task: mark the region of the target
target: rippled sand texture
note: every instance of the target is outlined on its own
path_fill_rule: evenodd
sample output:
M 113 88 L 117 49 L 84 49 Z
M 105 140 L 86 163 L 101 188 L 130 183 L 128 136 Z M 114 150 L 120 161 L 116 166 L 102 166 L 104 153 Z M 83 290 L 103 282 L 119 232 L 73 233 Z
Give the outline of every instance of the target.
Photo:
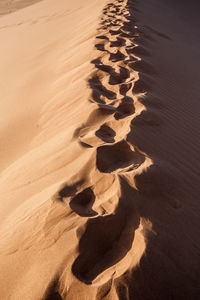
M 90 0 L 74 2 L 46 0 L 0 18 L 0 40 L 5 40 L 0 53 L 2 57 L 0 79 L 2 83 L 1 124 L 2 133 L 0 189 L 1 193 L 0 214 L 0 291 L 2 299 L 53 300 L 141 300 L 199 299 L 200 258 L 199 215 L 199 150 L 200 146 L 199 89 L 200 70 L 197 8 L 189 6 L 187 2 L 154 0 L 144 1 L 125 0 L 107 1 Z M 24 7 L 30 2 L 21 1 Z

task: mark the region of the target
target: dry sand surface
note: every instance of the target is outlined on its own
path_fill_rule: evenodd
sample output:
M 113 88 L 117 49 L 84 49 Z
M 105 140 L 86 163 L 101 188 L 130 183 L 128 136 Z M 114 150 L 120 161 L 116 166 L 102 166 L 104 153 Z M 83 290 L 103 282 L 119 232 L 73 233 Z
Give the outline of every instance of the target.
M 200 182 L 200 161 L 199 157 L 200 141 L 200 34 L 199 1 L 161 0 L 42 0 L 0 0 L 0 96 L 0 130 L 1 134 L 0 155 L 0 299 L 5 300 L 177 300 L 200 300 Z
M 0 3 L 0 15 L 8 14 L 13 12 L 17 10 L 25 7 L 36 3 L 37 2 L 42 1 L 40 0 L 1 0 Z

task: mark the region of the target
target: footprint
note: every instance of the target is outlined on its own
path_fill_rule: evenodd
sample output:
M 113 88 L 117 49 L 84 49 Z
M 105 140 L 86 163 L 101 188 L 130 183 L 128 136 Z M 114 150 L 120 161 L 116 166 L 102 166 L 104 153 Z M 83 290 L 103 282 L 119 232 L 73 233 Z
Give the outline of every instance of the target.
M 110 58 L 108 59 L 112 62 L 117 62 L 125 60 L 126 56 L 122 53 L 121 52 L 119 49 L 116 53 L 110 53 Z
M 124 81 L 128 78 L 130 78 L 130 72 L 127 68 L 123 67 L 120 66 L 120 71 L 119 73 L 113 72 L 110 77 L 109 82 L 110 85 L 115 85 L 124 83 Z
M 104 138 L 107 143 L 112 140 L 114 136 L 114 131 L 112 132 L 111 133 L 112 129 L 108 130 L 109 126 L 108 128 L 101 127 L 105 122 L 106 120 L 109 121 L 114 113 L 116 112 L 116 108 L 113 107 L 108 105 L 101 105 L 100 107 L 91 113 L 88 119 L 85 124 L 84 124 L 79 128 L 75 130 L 74 134 L 74 138 L 78 138 L 80 143 L 84 147 L 96 147 L 104 143 L 100 143 L 99 139 L 100 137 L 103 142 Z M 100 125 L 100 128 L 105 130 L 98 130 L 98 129 Z M 97 131 L 96 138 L 95 136 L 95 132 Z
M 105 124 L 101 126 L 99 130 L 97 130 L 95 134 L 96 134 L 96 136 L 102 140 L 107 143 L 114 143 L 115 141 L 114 136 L 115 138 L 116 134 L 115 131 Z
M 54 195 L 53 200 L 64 202 L 65 199 L 71 197 L 73 197 L 82 186 L 84 184 L 84 180 L 80 180 L 75 183 L 71 184 L 64 184 L 56 194 Z
M 120 104 L 117 108 L 117 111 L 114 116 L 116 120 L 118 120 L 126 117 L 130 115 L 134 114 L 135 110 L 133 99 L 130 97 L 127 96 L 123 98 L 121 103 Z
M 116 265 L 125 258 L 132 246 L 135 236 L 135 230 L 140 226 L 140 219 L 135 210 L 132 198 L 128 196 L 124 197 L 123 192 L 117 207 L 114 213 L 107 216 L 100 216 L 96 218 L 92 218 L 88 220 L 85 231 L 82 236 L 79 243 L 79 255 L 72 266 L 72 272 L 78 279 L 88 285 L 95 284 L 101 284 L 113 275 L 113 272 L 118 271 L 121 265 Z M 122 190 L 124 189 L 122 184 Z
M 86 189 L 79 193 L 73 198 L 72 199 L 69 204 L 72 210 L 82 217 L 93 217 L 97 215 L 97 213 L 91 209 L 95 201 L 95 197 L 94 193 L 91 188 L 86 188 Z
M 105 119 L 106 119 L 110 118 L 108 117 L 115 113 L 116 109 L 113 107 L 109 105 L 99 104 L 99 107 L 92 112 L 91 113 L 88 118 L 84 125 L 76 132 L 78 133 L 77 137 L 81 135 L 85 135 L 84 134 L 89 131 L 85 128 L 89 128 L 88 129 L 101 123 L 105 121 Z
M 115 71 L 114 68 L 108 65 L 103 64 L 100 59 L 95 59 L 97 60 L 93 60 L 92 63 L 95 64 L 95 67 L 100 70 L 104 72 L 106 72 L 110 74 L 111 73 Z
M 110 100 L 112 100 L 116 99 L 116 93 L 112 91 L 107 89 L 101 82 L 99 76 L 95 74 L 90 80 L 89 78 L 89 82 L 90 88 L 91 88 L 93 92 L 92 93 L 92 97 L 96 102 L 105 103 L 102 98 L 102 96 Z
M 108 40 L 110 39 L 106 36 L 104 35 L 100 35 L 96 37 L 97 39 Z
M 131 89 L 132 85 L 132 83 L 128 83 L 126 84 L 127 83 L 120 85 L 120 90 L 119 90 L 121 95 L 124 95 L 125 96 L 127 92 Z
M 131 146 L 127 141 L 123 140 L 113 145 L 108 145 L 97 148 L 96 165 L 99 171 L 105 173 L 111 173 L 116 172 L 121 173 L 126 172 L 130 169 L 132 170 L 137 168 L 143 163 L 145 159 L 144 155 L 140 153 Z
M 112 35 L 119 35 L 123 32 L 120 30 L 109 30 L 109 33 Z
M 126 44 L 126 40 L 120 37 L 119 38 L 118 36 L 116 41 L 111 41 L 110 43 L 110 47 L 120 47 L 125 45 Z
M 100 51 L 106 51 L 105 46 L 105 44 L 101 43 L 97 43 L 99 44 L 95 44 L 95 48 Z

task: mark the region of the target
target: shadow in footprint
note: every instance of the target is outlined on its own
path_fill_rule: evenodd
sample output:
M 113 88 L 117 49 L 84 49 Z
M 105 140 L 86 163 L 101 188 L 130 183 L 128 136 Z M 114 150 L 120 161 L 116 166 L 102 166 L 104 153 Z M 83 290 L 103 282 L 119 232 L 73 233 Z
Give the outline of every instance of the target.
M 130 72 L 127 68 L 119 66 L 119 70 L 120 68 L 119 73 L 116 72 L 114 68 L 108 65 L 103 64 L 100 59 L 96 59 L 91 62 L 91 63 L 95 65 L 96 68 L 100 70 L 109 74 L 110 74 L 109 83 L 110 85 L 114 85 L 123 83 L 127 78 L 130 78 Z
M 79 140 L 79 144 L 84 148 L 91 148 L 94 147 L 84 142 L 80 141 Z
M 86 229 L 79 243 L 79 255 L 72 266 L 72 272 L 78 279 L 87 284 L 92 284 L 92 282 L 97 276 L 110 267 L 114 265 L 124 258 L 132 246 L 136 229 L 138 228 L 140 220 L 135 210 L 131 196 L 129 197 L 123 198 L 123 187 L 122 190 L 122 196 L 119 200 L 118 206 L 114 214 L 102 217 L 102 216 L 92 219 L 87 222 Z M 127 183 L 121 183 L 122 187 Z M 127 185 L 125 189 L 129 188 Z
M 110 73 L 115 72 L 114 68 L 108 65 L 103 64 L 100 59 L 96 59 L 90 62 L 95 65 L 96 68 L 102 71 L 106 72 L 110 74 Z
M 54 292 L 56 293 L 53 293 L 46 298 L 44 299 L 47 300 L 63 300 L 63 299 L 58 292 Z
M 118 36 L 116 41 L 111 41 L 110 43 L 110 47 L 117 47 L 124 46 L 126 44 L 126 40 L 122 38 L 119 37 Z
M 79 188 L 84 182 L 84 180 L 79 180 L 79 181 L 75 183 L 70 185 L 68 184 L 64 184 L 56 194 L 54 197 L 57 201 L 63 201 L 64 198 L 70 197 L 74 195 L 75 195 Z
M 145 159 L 144 155 L 137 151 L 132 150 L 129 144 L 124 140 L 112 145 L 108 145 L 102 146 L 97 148 L 97 155 L 96 160 L 97 168 L 98 168 L 100 172 L 106 173 L 110 173 L 124 168 L 131 167 L 131 169 L 133 169 L 137 168 L 143 163 Z
M 117 111 L 114 116 L 116 120 L 122 119 L 130 115 L 134 114 L 135 110 L 134 103 L 133 104 L 133 99 L 130 97 L 127 96 L 123 98 L 121 103 L 120 104 L 117 109 Z
M 103 39 L 108 40 L 110 39 L 106 36 L 104 35 L 100 35 L 95 38 L 105 40 Z
M 116 133 L 113 129 L 108 126 L 104 124 L 104 125 L 101 126 L 99 130 L 96 131 L 95 135 L 101 139 L 103 141 L 107 143 L 114 143 L 115 141 L 114 136 L 115 138 Z
M 110 77 L 109 82 L 110 85 L 114 85 L 123 83 L 127 78 L 130 78 L 130 71 L 126 68 L 120 66 L 120 72 L 118 73 L 115 72 L 111 73 Z
M 91 209 L 95 201 L 95 196 L 93 191 L 91 188 L 87 188 L 78 193 L 78 191 L 81 187 L 84 182 L 85 181 L 81 180 L 76 183 L 72 184 L 67 184 L 62 187 L 61 188 L 54 197 L 57 200 L 63 202 L 69 203 L 70 208 L 75 212 L 82 217 L 92 217 L 97 215 L 97 213 Z
M 59 294 L 57 285 L 57 281 L 50 284 L 52 285 L 49 286 L 45 296 L 43 296 L 45 297 L 41 299 L 43 300 L 63 300 L 63 299 L 60 294 Z
M 117 62 L 122 61 L 125 59 L 125 55 L 124 54 L 119 51 L 121 50 L 119 50 L 115 53 L 110 53 L 110 57 L 109 60 L 113 62 Z
M 105 49 L 105 45 L 100 43 L 98 44 L 96 44 L 95 47 L 97 50 L 102 51 L 107 51 Z
M 109 30 L 109 33 L 112 35 L 119 35 L 123 32 L 120 30 Z
M 100 78 L 96 75 L 94 75 L 90 80 L 89 78 L 89 83 L 90 87 L 92 90 L 92 96 L 94 101 L 102 103 L 102 102 L 104 103 L 100 96 L 102 96 L 110 100 L 114 100 L 116 97 L 116 93 L 109 90 L 101 83 Z
M 69 204 L 72 210 L 82 217 L 89 217 L 96 216 L 97 214 L 96 212 L 92 210 L 92 206 L 93 206 L 95 200 L 95 196 L 94 193 L 91 188 L 86 188 L 86 189 L 79 193 L 73 198 L 72 199 Z
M 125 96 L 127 92 L 131 89 L 132 85 L 132 83 L 124 83 L 126 84 L 122 84 L 120 87 L 120 91 L 119 89 L 121 95 L 124 95 Z

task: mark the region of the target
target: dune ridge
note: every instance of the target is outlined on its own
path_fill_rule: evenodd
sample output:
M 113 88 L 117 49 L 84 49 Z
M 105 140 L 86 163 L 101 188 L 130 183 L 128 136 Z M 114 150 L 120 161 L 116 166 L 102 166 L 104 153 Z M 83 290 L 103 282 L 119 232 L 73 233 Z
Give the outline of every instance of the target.
M 0 73 L 3 84 L 3 97 L 6 109 L 14 107 L 2 121 L 5 132 L 3 141 L 7 146 L 2 149 L 0 184 L 1 196 L 0 223 L 0 291 L 2 299 L 55 300 L 133 300 L 174 300 L 199 300 L 199 206 L 198 171 L 199 162 L 197 150 L 200 146 L 198 136 L 199 121 L 197 108 L 199 91 L 198 83 L 199 73 L 197 29 L 192 23 L 185 27 L 184 20 L 178 18 L 179 14 L 188 18 L 186 1 L 181 1 L 183 10 L 173 1 L 152 0 L 144 1 L 133 0 L 97 1 L 85 0 L 83 4 L 80 0 L 68 1 L 45 0 L 6 16 L 0 18 L 0 37 L 8 36 L 2 48 L 4 54 L 16 46 L 16 54 L 5 56 L 4 72 Z M 6 128 L 8 120 L 18 124 L 14 140 L 10 137 L 13 133 Z M 7 90 L 6 79 L 11 76 L 12 94 Z M 23 127 L 27 126 L 27 141 L 23 137 Z M 17 47 L 25 39 L 24 47 Z M 10 139 L 7 144 L 6 134 Z
M 107 297 L 121 298 L 116 280 L 139 264 L 141 258 L 145 251 L 145 235 L 152 227 L 145 218 L 140 218 L 131 196 L 125 194 L 130 185 L 137 189 L 134 179 L 135 175 L 143 172 L 152 164 L 152 160 L 136 146 L 127 140 L 127 136 L 131 129 L 131 122 L 146 108 L 139 100 L 146 94 L 144 90 L 140 91 L 136 86 L 140 79 L 138 71 L 134 71 L 134 63 L 140 68 L 139 33 L 133 17 L 134 7 L 131 3 L 119 0 L 110 3 L 104 8 L 99 27 L 96 32 L 95 45 L 90 64 L 93 70 L 87 81 L 89 96 L 88 112 L 90 112 L 84 123 L 78 128 L 71 127 L 69 133 L 65 134 L 61 117 L 64 104 L 59 105 L 51 100 L 44 105 L 39 122 L 42 129 L 32 140 L 32 149 L 4 170 L 1 176 L 1 186 L 7 186 L 13 178 L 12 188 L 7 195 L 11 204 L 10 194 L 20 195 L 27 200 L 19 202 L 2 222 L 0 234 L 1 238 L 0 252 L 2 257 L 1 266 L 6 277 L 0 279 L 3 284 L 1 289 L 2 295 L 9 293 L 7 298 L 16 299 L 23 297 L 30 299 L 75 299 L 79 296 L 83 299 L 104 297 L 104 290 L 108 288 Z M 66 184 L 62 179 L 65 169 L 61 172 L 63 163 L 74 169 L 73 176 L 68 175 Z M 13 279 L 8 293 L 6 283 L 16 272 L 21 275 Z M 60 125 L 61 132 L 56 137 L 56 144 L 50 156 L 49 151 L 55 143 L 54 130 L 58 130 Z M 41 282 L 34 289 L 36 272 L 40 272 Z M 70 143 L 66 150 L 61 150 L 66 136 Z M 61 187 L 51 197 L 52 193 L 61 183 Z M 64 251 L 66 240 L 69 244 L 66 253 Z M 35 186 L 40 190 L 40 183 L 42 190 L 35 194 Z M 65 153 L 71 153 L 66 162 Z M 71 141 L 70 136 L 72 129 L 74 131 Z M 57 115 L 53 114 L 57 105 Z M 58 122 L 58 129 L 53 125 Z M 11 264 L 14 259 L 17 264 Z M 15 180 L 18 173 L 19 179 Z M 60 124 L 56 118 L 60 118 Z M 26 188 L 31 184 L 32 188 Z M 30 26 L 25 24 L 20 26 Z
M 145 97 L 145 88 L 140 81 L 139 71 L 135 70 L 134 66 L 141 70 L 145 64 L 141 59 L 139 55 L 145 51 L 140 45 L 141 35 L 137 28 L 134 18 L 134 5 L 128 1 L 119 0 L 108 4 L 104 9 L 100 24 L 97 32 L 95 45 L 97 57 L 90 62 L 94 65 L 94 71 L 87 81 L 92 92 L 89 100 L 94 107 L 86 122 L 80 127 L 75 130 L 74 136 L 83 148 L 96 148 L 89 163 L 67 183 L 63 184 L 61 189 L 54 195 L 54 201 L 60 201 L 68 205 L 77 214 L 88 219 L 82 230 L 78 248 L 79 253 L 72 266 L 72 271 L 75 277 L 82 282 L 93 287 L 98 287 L 97 293 L 101 294 L 101 290 L 111 279 L 112 284 L 106 298 L 112 297 L 120 299 L 122 295 L 117 289 L 116 279 L 139 264 L 141 256 L 145 253 L 145 235 L 152 226 L 144 219 L 140 218 L 135 207 L 134 202 L 131 198 L 123 195 L 123 189 L 127 184 L 137 190 L 134 178 L 144 172 L 153 164 L 152 160 L 135 145 L 134 146 L 126 139 L 131 129 L 131 122 L 146 109 L 139 99 Z M 74 296 L 78 283 L 66 291 L 66 282 L 57 283 L 66 299 Z M 87 299 L 88 288 L 84 294 L 83 290 L 81 295 Z

